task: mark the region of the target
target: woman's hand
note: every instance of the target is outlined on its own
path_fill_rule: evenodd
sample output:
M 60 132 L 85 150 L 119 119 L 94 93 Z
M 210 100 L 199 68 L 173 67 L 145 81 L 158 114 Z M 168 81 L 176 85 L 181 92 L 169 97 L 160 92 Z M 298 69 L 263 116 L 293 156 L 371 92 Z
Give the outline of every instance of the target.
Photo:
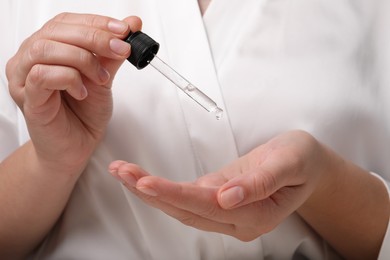
M 62 13 L 46 23 L 41 29 L 25 40 L 15 55 L 7 64 L 6 70 L 11 95 L 25 116 L 31 140 L 21 147 L 0 163 L 0 207 L 2 211 L 0 218 L 0 255 L 5 259 L 22 259 L 37 246 L 48 233 L 61 215 L 76 182 L 86 165 L 89 158 L 103 135 L 112 112 L 111 85 L 116 72 L 121 64 L 130 54 L 130 46 L 121 40 L 131 31 L 141 30 L 140 18 L 130 17 L 121 22 L 112 18 L 95 15 Z
M 66 169 L 72 169 L 84 164 L 102 137 L 112 112 L 111 85 L 115 74 L 120 65 L 130 55 L 130 46 L 121 40 L 129 33 L 130 29 L 136 31 L 141 29 L 141 22 L 139 18 L 130 17 L 122 21 L 107 17 L 95 15 L 62 13 L 46 23 L 41 29 L 25 40 L 16 54 L 7 64 L 7 73 L 10 93 L 24 114 L 32 141 L 38 158 L 49 165 Z
M 233 236 L 244 241 L 250 241 L 272 230 L 288 216 L 296 211 L 327 241 L 341 254 L 348 259 L 376 259 L 389 221 L 389 196 L 384 185 L 379 179 L 353 164 L 345 160 L 319 142 L 309 134 L 302 131 L 291 131 L 276 137 L 245 155 L 221 170 L 204 176 L 191 183 L 178 183 L 150 175 L 136 165 L 121 161 L 111 163 L 109 170 L 113 176 L 122 181 L 127 188 L 148 204 L 161 210 L 185 224 L 202 230 L 222 233 Z
M 251 240 L 273 229 L 289 215 L 301 206 L 314 190 L 322 174 L 326 171 L 327 163 L 326 151 L 316 140 L 306 133 L 299 131 L 294 131 L 279 136 L 260 146 L 220 171 L 205 175 L 192 183 L 177 183 L 150 175 L 135 165 L 120 161 L 113 162 L 110 166 L 110 172 L 116 177 L 121 179 L 128 188 L 148 204 L 161 210 L 185 224 L 199 229 L 227 234 L 245 241 Z

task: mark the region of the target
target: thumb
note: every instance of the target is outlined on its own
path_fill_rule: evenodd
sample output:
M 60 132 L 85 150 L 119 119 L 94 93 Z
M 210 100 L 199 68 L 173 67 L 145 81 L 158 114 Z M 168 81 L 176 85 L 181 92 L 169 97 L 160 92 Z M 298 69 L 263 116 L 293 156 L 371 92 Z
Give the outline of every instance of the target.
M 227 183 L 221 187 L 218 193 L 218 201 L 221 207 L 227 209 L 234 208 L 267 198 L 283 186 L 281 182 L 276 180 L 276 178 L 273 174 L 259 170 L 252 173 L 243 174 L 234 178 Z
M 124 60 L 114 60 L 101 57 L 100 61 L 101 61 L 102 66 L 108 71 L 111 77 L 110 79 L 111 83 L 113 79 L 120 66 L 123 64 Z M 128 32 L 126 33 L 140 31 L 142 28 L 142 21 L 139 17 L 135 16 L 130 16 L 122 20 L 129 24 Z M 130 52 L 131 54 L 131 50 L 130 48 Z
M 252 203 L 253 202 L 263 200 L 267 198 L 286 185 L 294 185 L 295 183 L 291 181 L 291 168 L 289 163 L 277 156 L 270 156 L 259 164 L 235 177 L 231 179 L 220 188 L 218 192 L 218 201 L 221 207 L 226 209 L 233 208 Z

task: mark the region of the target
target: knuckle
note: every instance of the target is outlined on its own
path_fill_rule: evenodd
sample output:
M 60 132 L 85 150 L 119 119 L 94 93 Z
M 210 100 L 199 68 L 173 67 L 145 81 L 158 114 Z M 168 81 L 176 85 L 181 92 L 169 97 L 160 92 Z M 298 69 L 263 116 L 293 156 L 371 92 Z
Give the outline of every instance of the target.
M 50 52 L 51 47 L 48 41 L 41 39 L 39 40 L 37 40 L 32 43 L 31 46 L 28 51 L 28 56 L 31 62 L 35 62 L 41 60 L 48 55 L 48 52 Z
M 58 25 L 61 23 L 57 20 L 53 19 L 49 21 L 42 27 L 42 29 L 37 33 L 44 38 L 50 38 L 54 36 L 52 35 L 55 35 L 57 31 Z
M 103 37 L 100 37 L 100 31 L 98 29 L 92 28 L 88 30 L 87 29 L 84 36 L 87 42 L 89 42 L 92 46 L 97 45 L 99 45 L 100 39 Z
M 67 80 L 71 86 L 76 86 L 80 84 L 81 79 L 79 73 L 75 70 L 71 70 L 68 74 L 68 80 Z
M 14 74 L 15 68 L 15 57 L 11 58 L 6 64 L 6 71 L 5 69 L 7 80 L 10 82 Z
M 6 75 L 8 82 L 8 90 L 11 97 L 20 108 L 23 101 L 23 87 L 19 84 L 15 83 L 19 80 L 14 79 L 15 77 L 15 68 L 17 61 L 16 63 L 15 57 L 13 57 L 7 62 L 6 67 Z
M 9 92 L 11 97 L 20 108 L 22 104 L 23 103 L 23 99 L 22 88 L 19 88 L 15 86 L 10 85 L 9 88 Z
M 32 86 L 40 85 L 44 79 L 46 75 L 46 71 L 41 64 L 35 64 L 31 69 L 28 75 L 27 80 L 28 85 L 34 85 Z
M 80 50 L 78 60 L 79 58 L 79 63 L 86 68 L 90 68 L 91 67 L 96 66 L 94 60 L 95 62 L 95 56 L 90 52 L 84 50 Z
M 66 20 L 70 13 L 68 12 L 63 12 L 61 13 L 60 13 L 55 16 L 54 17 L 52 20 L 53 21 L 64 22 L 62 21 Z
M 97 19 L 97 16 L 85 16 L 84 20 L 85 25 L 90 26 L 95 26 L 93 25 L 98 24 L 99 19 Z
M 257 174 L 254 175 L 254 179 L 253 184 L 254 185 L 253 189 L 255 192 L 255 197 L 258 198 L 262 198 L 267 197 L 272 194 L 272 193 L 277 185 L 277 182 L 273 174 L 269 172 L 263 172 L 261 175 Z
M 86 15 L 88 16 L 84 16 L 84 21 L 83 21 L 86 26 L 103 29 L 104 30 L 108 28 L 109 27 L 107 27 L 112 18 L 106 16 L 98 15 Z
M 295 169 L 295 171 L 293 172 L 297 173 L 301 172 L 305 167 L 306 164 L 304 159 L 301 155 L 301 153 L 297 152 L 291 152 L 289 156 L 289 161 L 293 169 Z

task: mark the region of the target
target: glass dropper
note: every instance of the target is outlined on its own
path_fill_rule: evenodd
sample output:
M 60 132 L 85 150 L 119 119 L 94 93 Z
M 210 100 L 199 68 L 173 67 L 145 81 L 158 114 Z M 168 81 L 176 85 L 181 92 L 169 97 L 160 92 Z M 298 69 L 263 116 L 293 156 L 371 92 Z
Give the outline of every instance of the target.
M 125 41 L 131 45 L 131 54 L 128 60 L 131 63 L 138 69 L 142 69 L 149 64 L 172 82 L 180 89 L 206 110 L 209 112 L 213 112 L 218 120 L 222 118 L 223 111 L 213 100 L 178 73 L 156 55 L 159 49 L 159 44 L 146 34 L 140 31 L 131 33 L 126 37 Z

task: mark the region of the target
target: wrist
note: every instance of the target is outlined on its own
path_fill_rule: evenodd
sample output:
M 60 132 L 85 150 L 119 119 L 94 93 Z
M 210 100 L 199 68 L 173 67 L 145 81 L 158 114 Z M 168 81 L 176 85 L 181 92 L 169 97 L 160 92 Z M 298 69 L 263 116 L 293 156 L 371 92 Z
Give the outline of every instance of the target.
M 328 162 L 322 175 L 315 189 L 303 205 L 297 210 L 298 214 L 334 248 L 347 259 L 375 259 L 379 251 L 389 219 L 389 198 L 383 195 L 386 193 L 383 183 L 368 172 L 349 161 L 345 160 L 330 150 L 328 150 Z
M 46 155 L 41 152 L 39 152 L 30 140 L 26 145 L 28 150 L 27 152 L 29 160 L 32 165 L 32 169 L 36 169 L 37 173 L 38 172 L 44 173 L 46 175 L 50 175 L 58 177 L 61 176 L 68 178 L 77 180 L 85 168 L 91 155 L 93 151 L 80 153 L 81 152 L 76 153 L 72 151 L 69 151 L 69 155 L 64 156 L 56 155 Z
M 311 194 L 303 204 L 298 210 L 298 212 L 307 208 L 316 208 L 325 203 L 332 203 L 333 199 L 337 199 L 337 194 L 341 192 L 345 186 L 345 176 L 347 169 L 347 162 L 340 157 L 328 148 L 321 144 L 322 156 L 321 164 L 316 166 L 316 169 L 320 171 L 318 179 L 314 188 Z

